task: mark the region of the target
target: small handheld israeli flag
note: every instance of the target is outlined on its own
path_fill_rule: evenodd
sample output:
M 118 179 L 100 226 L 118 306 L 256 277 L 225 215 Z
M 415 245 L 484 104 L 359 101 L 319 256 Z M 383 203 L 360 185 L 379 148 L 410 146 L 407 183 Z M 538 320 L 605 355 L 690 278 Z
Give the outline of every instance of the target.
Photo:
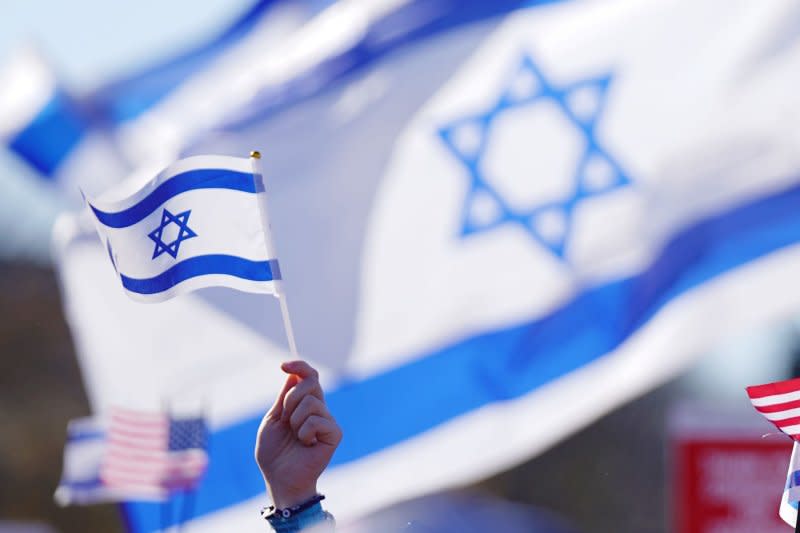
M 122 183 L 97 199 L 86 198 L 101 238 L 124 289 L 131 298 L 145 302 L 163 301 L 181 293 L 209 286 L 224 286 L 248 292 L 279 294 L 280 272 L 270 235 L 262 174 L 258 169 L 259 152 L 253 152 L 251 159 L 222 156 L 194 156 L 175 162 L 132 193 L 130 183 Z

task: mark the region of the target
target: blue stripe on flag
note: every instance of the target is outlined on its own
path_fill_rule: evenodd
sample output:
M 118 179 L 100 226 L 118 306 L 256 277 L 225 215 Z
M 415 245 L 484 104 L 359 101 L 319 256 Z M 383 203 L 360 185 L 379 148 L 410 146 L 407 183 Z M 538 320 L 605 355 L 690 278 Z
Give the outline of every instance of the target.
M 351 462 L 418 435 L 437 426 L 490 403 L 517 398 L 567 374 L 614 350 L 669 302 L 701 284 L 770 253 L 800 242 L 800 185 L 699 222 L 676 234 L 648 269 L 635 276 L 589 290 L 545 318 L 479 335 L 426 355 L 407 364 L 359 382 L 343 386 L 327 395 L 330 408 L 341 424 L 345 437 L 331 464 L 331 468 Z M 252 459 L 252 447 L 262 413 L 249 419 L 217 431 L 210 436 L 209 469 L 196 497 L 196 518 L 263 494 L 264 483 Z M 128 503 L 124 506 L 134 533 L 154 532 L 161 528 L 158 504 Z
M 112 124 L 121 123 L 135 118 L 159 102 L 165 96 L 196 72 L 204 68 L 209 62 L 248 35 L 261 20 L 272 5 L 286 0 L 262 0 L 257 2 L 232 25 L 221 34 L 207 43 L 147 69 L 134 75 L 114 82 L 100 89 L 88 99 L 95 109 L 99 109 Z
M 271 87 L 269 94 L 261 94 L 253 104 L 272 111 L 291 104 L 324 90 L 334 81 L 409 43 L 474 22 L 522 8 L 564 1 L 560 0 L 463 0 L 457 2 L 442 2 L 438 0 L 412 0 L 366 29 L 364 38 L 338 55 L 326 58 L 317 66 L 299 78 L 277 87 Z M 279 0 L 262 0 L 218 38 L 205 45 L 130 77 L 113 83 L 99 90 L 87 99 L 109 124 L 116 125 L 136 118 L 158 103 L 169 93 L 205 67 L 216 57 L 246 36 L 264 16 L 268 8 Z
M 93 478 L 84 480 L 62 480 L 59 485 L 61 487 L 67 487 L 70 489 L 77 491 L 84 491 L 88 490 L 101 488 L 104 486 L 102 481 L 97 477 Z
M 68 433 L 67 439 L 69 443 L 74 443 L 82 441 L 91 440 L 101 440 L 105 439 L 105 431 L 97 429 L 87 430 L 74 430 L 70 429 Z
M 271 281 L 280 279 L 280 271 L 277 260 L 273 259 L 268 261 L 254 261 L 239 257 L 219 254 L 221 255 L 206 255 L 192 257 L 179 262 L 155 277 L 142 279 L 132 278 L 119 274 L 123 285 L 128 291 L 146 295 L 160 293 L 182 282 L 194 277 L 213 274 L 222 274 L 253 281 Z
M 189 171 L 173 176 L 160 185 L 156 189 L 134 205 L 122 211 L 116 212 L 106 212 L 89 205 L 99 221 L 107 227 L 116 228 L 128 227 L 139 222 L 149 215 L 164 203 L 175 196 L 192 190 L 209 189 L 227 189 L 250 193 L 255 193 L 263 191 L 263 185 L 260 179 L 257 186 L 253 174 L 224 169 L 199 169 Z
M 243 115 L 234 117 L 220 129 L 240 130 L 285 108 L 299 103 L 327 89 L 335 82 L 379 60 L 388 54 L 396 52 L 406 46 L 420 42 L 427 38 L 470 24 L 505 14 L 518 9 L 563 2 L 565 0 L 494 0 L 490 2 L 483 0 L 462 0 L 448 3 L 437 0 L 411 0 L 375 22 L 364 31 L 362 38 L 340 53 L 326 57 L 311 70 L 278 86 L 268 86 L 247 107 Z
M 8 141 L 9 148 L 29 163 L 46 178 L 52 178 L 60 164 L 75 147 L 84 135 L 87 127 L 75 105 L 67 95 L 62 92 L 55 92 L 47 104 L 43 107 L 29 124 Z

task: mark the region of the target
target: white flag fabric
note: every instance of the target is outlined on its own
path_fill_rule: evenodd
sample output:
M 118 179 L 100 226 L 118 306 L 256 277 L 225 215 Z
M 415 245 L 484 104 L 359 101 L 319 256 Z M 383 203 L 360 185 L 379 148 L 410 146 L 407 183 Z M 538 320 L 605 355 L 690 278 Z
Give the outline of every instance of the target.
M 254 96 L 235 112 L 218 118 L 212 93 L 199 122 L 187 100 L 151 110 L 147 119 L 192 126 L 183 153 L 243 153 L 255 146 L 269 146 L 271 219 L 290 278 L 281 282 L 293 301 L 293 319 L 302 355 L 319 366 L 331 409 L 346 435 L 320 485 L 333 512 L 343 521 L 399 500 L 481 479 L 533 456 L 626 401 L 669 379 L 721 337 L 783 317 L 800 307 L 800 292 L 792 290 L 800 263 L 800 139 L 800 37 L 793 22 L 800 9 L 794 0 L 755 3 L 712 0 L 569 2 L 533 7 L 523 1 L 437 3 L 353 0 L 338 4 L 302 29 L 296 48 L 277 50 L 246 75 L 246 91 L 216 96 Z M 65 217 L 56 229 L 57 256 L 65 303 L 93 408 L 102 414 L 111 404 L 151 409 L 165 399 L 209 405 L 209 465 L 185 531 L 261 531 L 257 510 L 265 501 L 263 482 L 252 460 L 252 444 L 259 420 L 281 386 L 276 364 L 287 355 L 278 311 L 257 295 L 207 289 L 155 306 L 138 306 L 119 292 L 106 247 L 87 237 L 81 217 Z M 131 532 L 148 533 L 163 529 L 157 505 L 130 502 L 124 506 Z M 184 235 L 178 258 L 200 239 L 195 206 L 169 210 L 199 236 Z M 152 257 L 159 246 L 149 236 L 165 219 L 157 212 L 138 235 Z M 137 149 L 158 154 L 164 143 L 142 134 Z M 148 131 L 144 122 L 131 124 L 131 130 Z M 197 135 L 206 124 L 214 133 Z
M 223 286 L 250 292 L 275 294 L 280 273 L 269 235 L 263 179 L 254 169 L 252 160 L 221 156 L 195 156 L 175 162 L 131 193 L 138 183 L 123 182 L 96 199 L 86 199 L 98 231 L 125 291 L 134 299 L 146 302 L 162 301 L 178 294 L 204 287 Z
M 795 442 L 792 452 L 790 463 L 788 469 L 786 486 L 785 486 L 779 510 L 779 514 L 786 523 L 793 527 L 796 525 L 798 514 L 798 502 L 800 502 L 800 449 L 797 442 Z

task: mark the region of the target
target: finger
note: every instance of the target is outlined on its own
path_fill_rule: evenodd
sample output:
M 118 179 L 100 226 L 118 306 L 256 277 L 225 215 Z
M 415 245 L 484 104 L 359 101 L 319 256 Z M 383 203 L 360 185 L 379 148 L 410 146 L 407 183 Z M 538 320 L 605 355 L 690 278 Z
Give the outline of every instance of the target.
M 286 380 L 281 391 L 276 399 L 276 401 L 267 413 L 267 417 L 275 419 L 280 419 L 283 411 L 284 401 L 287 394 L 291 389 L 297 385 L 300 380 L 297 375 L 289 375 Z
M 306 419 L 297 432 L 298 439 L 307 446 L 311 446 L 319 442 L 331 446 L 337 446 L 341 439 L 342 435 L 341 430 L 334 420 L 326 418 L 316 415 L 312 415 Z
M 285 372 L 291 374 L 295 374 L 304 379 L 311 378 L 318 380 L 318 373 L 311 365 L 304 361 L 300 360 L 286 362 L 281 365 L 281 369 Z
M 288 392 L 285 396 L 283 404 L 283 410 L 281 418 L 284 421 L 288 421 L 297 407 L 304 398 L 309 395 L 313 396 L 324 402 L 324 395 L 321 387 L 318 381 L 312 378 L 308 378 L 302 380 L 292 388 Z
M 292 428 L 296 433 L 308 417 L 313 415 L 320 416 L 324 418 L 331 418 L 330 414 L 325 404 L 315 396 L 309 395 L 304 397 L 291 416 L 289 421 Z

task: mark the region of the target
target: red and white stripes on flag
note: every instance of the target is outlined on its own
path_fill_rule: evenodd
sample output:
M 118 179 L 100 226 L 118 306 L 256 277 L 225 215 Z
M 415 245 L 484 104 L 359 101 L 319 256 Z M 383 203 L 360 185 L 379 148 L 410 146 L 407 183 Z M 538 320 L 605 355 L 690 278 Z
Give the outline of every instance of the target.
M 747 387 L 747 393 L 754 407 L 780 430 L 800 443 L 800 378 L 784 381 Z
M 149 413 L 116 408 L 112 410 L 107 431 L 106 450 L 99 473 L 102 483 L 121 497 L 133 499 L 163 499 L 173 490 L 183 490 L 195 487 L 206 470 L 208 458 L 205 448 L 206 429 L 201 418 L 173 419 L 162 413 Z

